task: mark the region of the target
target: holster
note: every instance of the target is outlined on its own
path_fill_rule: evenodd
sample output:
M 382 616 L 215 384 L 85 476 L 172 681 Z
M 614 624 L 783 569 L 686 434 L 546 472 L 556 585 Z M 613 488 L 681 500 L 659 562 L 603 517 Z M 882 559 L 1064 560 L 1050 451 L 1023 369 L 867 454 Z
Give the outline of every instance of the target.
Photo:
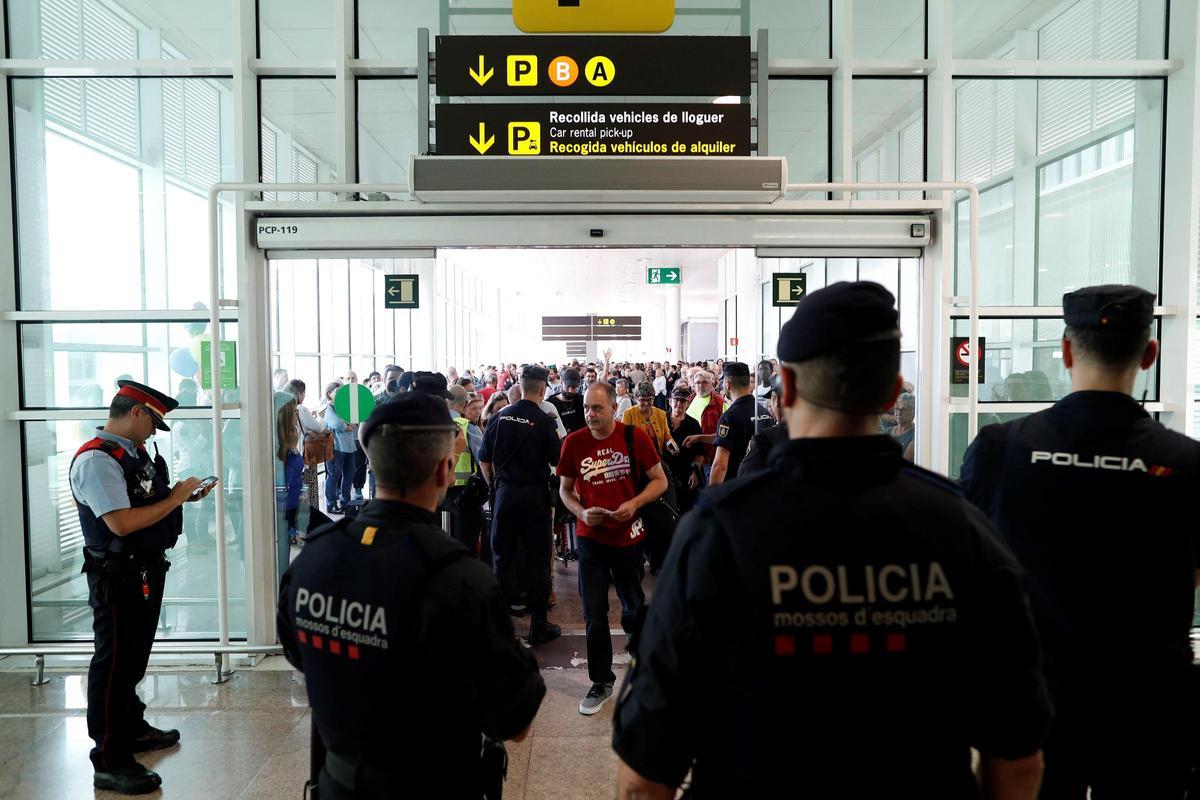
M 111 552 L 86 546 L 83 549 L 83 565 L 80 573 L 97 576 L 96 590 L 98 601 L 106 602 L 110 599 L 114 590 L 129 581 L 140 581 L 142 571 L 149 573 L 168 572 L 170 563 L 161 552 L 141 553 L 134 551 Z

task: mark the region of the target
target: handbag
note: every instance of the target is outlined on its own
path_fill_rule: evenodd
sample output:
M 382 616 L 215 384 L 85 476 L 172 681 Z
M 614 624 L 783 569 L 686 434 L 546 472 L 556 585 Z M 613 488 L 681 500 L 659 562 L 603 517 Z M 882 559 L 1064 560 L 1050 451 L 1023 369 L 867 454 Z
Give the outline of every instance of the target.
M 659 460 L 667 479 L 667 490 L 653 501 L 640 509 L 639 514 L 646 529 L 649 542 L 669 542 L 680 517 L 675 494 L 675 483 L 667 465 Z M 642 491 L 649 481 L 637 460 L 633 442 L 633 426 L 625 426 L 625 437 L 628 453 L 635 473 L 635 486 L 638 492 Z
M 325 431 L 318 433 L 311 432 L 306 434 L 304 442 L 303 455 L 305 466 L 312 466 L 332 460 L 334 453 L 333 431 Z
M 455 498 L 454 504 L 456 513 L 467 513 L 479 510 L 489 498 L 490 489 L 479 470 L 473 454 L 468 446 L 468 452 L 472 469 L 472 473 Z

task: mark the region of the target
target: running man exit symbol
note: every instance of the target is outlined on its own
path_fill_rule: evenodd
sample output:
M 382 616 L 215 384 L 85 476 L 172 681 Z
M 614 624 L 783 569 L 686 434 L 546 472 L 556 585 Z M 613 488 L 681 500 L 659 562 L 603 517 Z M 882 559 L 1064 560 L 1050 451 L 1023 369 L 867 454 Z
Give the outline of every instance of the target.
M 773 277 L 773 307 L 797 306 L 806 293 L 806 273 L 776 273 Z
M 647 283 L 653 285 L 679 285 L 681 282 L 681 270 L 677 268 L 648 268 L 647 273 Z
M 419 307 L 419 276 L 415 274 L 384 275 L 384 309 L 415 309 Z

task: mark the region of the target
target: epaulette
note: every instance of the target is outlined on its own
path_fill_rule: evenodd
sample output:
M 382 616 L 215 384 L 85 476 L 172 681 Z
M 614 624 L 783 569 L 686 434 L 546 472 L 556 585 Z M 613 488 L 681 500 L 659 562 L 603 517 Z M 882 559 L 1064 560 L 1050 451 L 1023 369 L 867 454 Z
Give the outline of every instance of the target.
M 962 487 L 956 482 L 940 474 L 915 464 L 905 462 L 902 469 L 908 475 L 936 486 L 959 497 L 965 497 Z
M 715 487 L 709 487 L 701 491 L 697 504 L 701 508 L 715 506 L 749 487 L 754 486 L 769 478 L 774 477 L 773 470 L 763 470 L 744 476 L 739 477 Z

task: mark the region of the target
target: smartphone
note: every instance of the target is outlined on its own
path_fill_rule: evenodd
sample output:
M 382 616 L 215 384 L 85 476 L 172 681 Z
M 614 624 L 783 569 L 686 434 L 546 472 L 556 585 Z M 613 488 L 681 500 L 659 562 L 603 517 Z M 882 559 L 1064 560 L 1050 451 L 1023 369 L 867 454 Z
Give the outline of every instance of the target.
M 673 455 L 679 454 L 679 447 L 674 439 L 668 439 L 665 446 L 667 451 Z
M 196 496 L 211 488 L 218 480 L 217 476 L 211 475 L 205 478 L 204 478 L 199 487 L 197 487 L 191 495 Z

